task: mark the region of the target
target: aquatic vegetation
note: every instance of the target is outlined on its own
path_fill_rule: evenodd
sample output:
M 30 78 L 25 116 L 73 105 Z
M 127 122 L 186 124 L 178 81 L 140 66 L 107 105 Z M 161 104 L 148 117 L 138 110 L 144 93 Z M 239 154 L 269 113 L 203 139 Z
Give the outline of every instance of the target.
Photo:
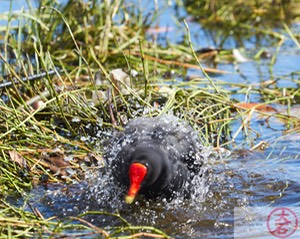
M 192 41 L 193 33 L 189 28 L 191 22 L 183 22 L 184 37 L 176 43 L 170 41 L 160 44 L 152 24 L 161 14 L 157 9 L 148 15 L 134 4 L 126 1 L 80 1 L 70 0 L 64 5 L 51 1 L 39 1 L 38 6 L 29 5 L 27 9 L 13 10 L 13 0 L 9 11 L 0 13 L 0 74 L 0 93 L 0 235 L 31 237 L 58 236 L 91 237 L 95 235 L 131 238 L 145 236 L 159 238 L 169 238 L 163 231 L 147 226 L 132 226 L 119 213 L 90 212 L 66 219 L 45 217 L 26 200 L 31 190 L 41 187 L 45 190 L 59 184 L 61 193 L 65 193 L 64 185 L 70 186 L 91 180 L 103 166 L 103 146 L 114 130 L 122 130 L 129 120 L 141 116 L 158 116 L 169 112 L 190 123 L 200 136 L 202 145 L 216 147 L 211 165 L 218 164 L 217 157 L 229 155 L 227 149 L 234 149 L 244 138 L 248 149 L 262 150 L 269 144 L 275 144 L 278 139 L 266 142 L 258 140 L 256 128 L 252 127 L 253 119 L 267 124 L 271 121 L 279 124 L 288 136 L 299 132 L 299 116 L 296 109 L 300 101 L 299 70 L 276 76 L 272 75 L 279 51 L 286 39 L 299 46 L 299 35 L 293 32 L 290 22 L 298 18 L 298 4 L 295 0 L 279 6 L 265 1 L 242 1 L 226 4 L 222 1 L 196 2 L 198 9 L 203 10 L 194 14 L 192 4 L 186 1 L 187 9 L 193 15 L 205 13 L 212 17 L 198 16 L 206 31 L 211 31 L 210 27 L 220 27 L 228 33 L 216 34 L 216 47 L 195 49 Z M 231 64 L 238 69 L 240 63 L 262 60 L 267 57 L 271 77 L 257 82 L 239 82 L 230 80 L 238 74 L 222 68 L 222 64 Z M 220 186 L 218 191 L 211 192 L 208 197 L 221 199 L 211 204 L 215 207 L 229 206 L 222 197 L 225 191 L 235 183 L 229 180 L 234 173 L 227 168 L 226 174 L 207 179 Z M 224 47 L 226 40 L 232 36 L 232 32 L 238 32 L 239 40 L 252 40 L 253 33 L 259 39 L 264 39 L 268 44 L 258 44 L 252 56 L 241 43 L 242 49 Z M 88 215 L 101 214 L 119 220 L 122 224 L 101 229 L 87 220 Z M 276 51 L 269 55 L 265 45 L 275 46 Z M 208 188 L 195 196 L 201 201 Z M 28 80 L 34 74 L 41 74 L 36 78 Z M 283 28 L 276 28 L 279 21 Z M 150 214 L 156 211 L 148 208 Z M 226 75 L 228 80 L 220 80 Z M 275 198 L 273 190 L 269 193 Z M 245 173 L 249 179 L 253 176 Z M 266 40 L 270 35 L 273 40 Z M 100 190 L 96 187 L 89 190 Z
M 210 30 L 211 34 L 215 35 L 215 39 L 220 38 L 221 47 L 228 38 L 232 37 L 236 39 L 239 44 L 243 44 L 244 41 L 255 35 L 257 41 L 265 41 L 268 36 L 275 38 L 277 41 L 282 39 L 283 35 L 275 29 L 281 27 L 283 23 L 291 24 L 291 23 L 300 17 L 299 2 L 295 1 L 240 1 L 236 0 L 232 1 L 223 0 L 211 1 L 192 1 L 186 0 L 185 4 L 188 12 L 193 16 L 196 21 L 200 21 L 203 27 Z M 263 34 L 263 38 L 259 37 Z

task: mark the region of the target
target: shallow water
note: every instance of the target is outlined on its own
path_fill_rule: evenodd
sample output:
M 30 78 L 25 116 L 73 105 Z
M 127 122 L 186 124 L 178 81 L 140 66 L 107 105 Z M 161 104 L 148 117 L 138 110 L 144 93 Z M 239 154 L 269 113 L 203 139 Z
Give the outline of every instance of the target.
M 56 216 L 62 218 L 72 215 L 77 215 L 83 212 L 94 210 L 118 212 L 133 225 L 151 225 L 163 230 L 168 234 L 176 238 L 233 238 L 234 226 L 234 208 L 239 207 L 243 208 L 261 206 L 286 206 L 300 207 L 300 162 L 299 158 L 300 138 L 299 133 L 284 135 L 284 130 L 289 129 L 285 123 L 276 118 L 266 119 L 256 115 L 251 122 L 251 126 L 257 132 L 250 132 L 247 137 L 241 134 L 236 138 L 235 145 L 231 147 L 232 155 L 207 158 L 206 166 L 208 173 L 196 183 L 197 191 L 190 200 L 177 199 L 171 202 L 159 201 L 152 201 L 148 202 L 141 199 L 132 205 L 126 205 L 123 200 L 124 196 L 120 190 L 114 187 L 110 179 L 97 172 L 88 172 L 86 182 L 67 186 L 57 185 L 50 185 L 46 188 L 38 186 L 31 191 L 26 200 L 40 211 L 44 217 Z M 287 87 L 297 88 L 299 83 L 299 73 L 300 51 L 291 40 L 287 38 L 281 47 L 275 63 L 270 71 L 270 59 L 264 59 L 242 63 L 228 64 L 223 63 L 218 65 L 219 69 L 233 72 L 233 74 L 223 75 L 218 75 L 217 78 L 229 82 L 250 84 L 259 83 L 270 79 L 279 78 L 277 85 Z M 174 29 L 164 36 L 177 42 L 181 40 L 186 31 L 182 24 L 178 27 L 172 19 L 177 14 L 171 6 L 163 12 L 154 25 L 167 26 Z M 190 22 L 190 26 L 195 49 L 213 45 L 214 41 L 199 24 Z M 89 219 L 97 226 L 102 227 L 121 224 L 116 217 L 102 216 L 90 216 Z M 263 96 L 256 94 L 237 94 L 232 97 L 242 101 L 247 100 L 257 102 L 261 100 Z M 246 54 L 251 55 L 257 46 L 254 39 L 245 40 Z M 261 141 L 268 141 L 267 149 L 250 151 L 249 148 Z M 236 42 L 231 37 L 224 46 L 229 48 L 236 47 Z M 264 43 L 273 55 L 276 51 L 276 45 Z M 235 122 L 232 126 L 232 133 L 240 127 L 240 122 Z M 300 30 L 299 23 L 292 26 L 294 32 L 299 34 Z M 189 69 L 188 74 L 196 74 L 201 75 L 199 71 Z M 180 16 L 188 16 L 182 7 L 180 11 Z M 22 205 L 25 199 L 19 199 L 18 204 Z M 296 76 L 292 76 L 291 72 L 299 72 Z M 286 106 L 281 106 L 280 110 L 286 110 Z M 249 234 L 243 238 L 249 238 L 253 235 Z M 149 11 L 153 10 L 153 6 L 149 6 Z M 300 116 L 294 111 L 294 116 Z M 296 81 L 290 80 L 294 77 Z
M 196 192 L 189 201 L 178 198 L 169 203 L 164 200 L 147 201 L 140 197 L 133 205 L 127 205 L 124 201 L 124 192 L 114 185 L 108 177 L 95 172 L 87 173 L 87 179 L 85 183 L 66 186 L 58 185 L 48 185 L 48 189 L 38 186 L 30 193 L 27 202 L 32 206 L 38 208 L 44 217 L 56 216 L 61 219 L 71 216 L 75 216 L 86 211 L 92 211 L 96 210 L 115 213 L 117 212 L 133 225 L 147 225 L 156 227 L 163 230 L 170 235 L 176 238 L 232 238 L 234 230 L 234 208 L 239 207 L 243 209 L 253 206 L 269 206 L 276 207 L 281 206 L 300 207 L 299 157 L 288 150 L 282 152 L 282 148 L 275 148 L 262 152 L 236 151 L 230 157 L 213 159 L 207 162 L 208 173 L 195 184 Z M 122 224 L 118 218 L 105 215 L 87 217 L 93 224 L 100 227 L 115 226 Z M 278 155 L 287 159 L 280 161 Z M 23 204 L 21 198 L 19 204 Z

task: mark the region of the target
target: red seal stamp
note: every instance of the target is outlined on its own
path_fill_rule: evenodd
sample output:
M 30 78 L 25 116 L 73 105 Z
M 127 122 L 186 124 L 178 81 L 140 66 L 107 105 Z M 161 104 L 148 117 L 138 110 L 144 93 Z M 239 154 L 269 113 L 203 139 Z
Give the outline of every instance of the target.
M 297 216 L 291 209 L 287 208 L 277 208 L 273 210 L 272 210 L 267 219 L 267 227 L 269 232 L 274 236 L 280 238 L 287 238 L 293 234 L 296 230 L 298 227 L 298 220 Z

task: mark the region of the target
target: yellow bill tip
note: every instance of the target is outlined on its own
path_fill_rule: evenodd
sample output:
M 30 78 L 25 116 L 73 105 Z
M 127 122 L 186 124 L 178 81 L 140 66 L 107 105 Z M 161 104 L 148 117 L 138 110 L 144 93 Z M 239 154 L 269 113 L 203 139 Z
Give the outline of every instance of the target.
M 128 204 L 130 204 L 134 201 L 135 197 L 133 196 L 126 196 L 125 198 L 125 202 Z

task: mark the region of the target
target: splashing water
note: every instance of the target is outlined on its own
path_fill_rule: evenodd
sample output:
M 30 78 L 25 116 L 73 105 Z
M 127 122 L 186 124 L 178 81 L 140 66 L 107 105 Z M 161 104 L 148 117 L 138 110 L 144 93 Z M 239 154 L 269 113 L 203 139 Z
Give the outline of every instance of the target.
M 146 118 L 143 120 L 135 120 L 130 124 L 131 128 L 125 128 L 126 134 L 122 135 L 118 134 L 112 142 L 106 149 L 109 153 L 107 159 L 107 165 L 105 169 L 101 169 L 97 177 L 90 177 L 93 186 L 90 187 L 90 195 L 97 203 L 99 207 L 104 210 L 119 211 L 122 215 L 125 214 L 130 223 L 155 226 L 164 225 L 165 229 L 169 228 L 171 231 L 174 226 L 181 228 L 182 233 L 190 232 L 194 230 L 188 225 L 193 223 L 196 213 L 200 215 L 203 210 L 203 204 L 209 189 L 209 185 L 212 180 L 212 174 L 208 174 L 209 168 L 208 159 L 211 158 L 211 149 L 203 147 L 199 142 L 196 134 L 191 128 L 174 116 L 166 115 L 160 117 L 159 124 L 151 121 L 152 125 L 149 125 L 150 121 Z M 169 143 L 165 141 L 165 136 L 172 131 L 175 131 L 178 136 L 183 138 L 191 145 L 195 145 L 199 150 L 196 155 L 188 155 L 194 157 L 194 161 L 195 165 L 201 164 L 202 166 L 197 175 L 194 175 L 192 181 L 186 183 L 184 187 L 193 189 L 189 199 L 185 199 L 183 195 L 178 194 L 171 202 L 165 199 L 147 200 L 140 195 L 138 199 L 133 205 L 128 205 L 123 201 L 126 194 L 126 189 L 116 185 L 112 176 L 110 166 L 122 149 L 128 145 L 140 140 L 151 140 L 154 134 L 164 144 Z M 171 150 L 178 150 L 175 147 Z M 168 147 L 173 147 L 173 145 L 168 145 Z M 180 218 L 175 220 L 178 216 Z

